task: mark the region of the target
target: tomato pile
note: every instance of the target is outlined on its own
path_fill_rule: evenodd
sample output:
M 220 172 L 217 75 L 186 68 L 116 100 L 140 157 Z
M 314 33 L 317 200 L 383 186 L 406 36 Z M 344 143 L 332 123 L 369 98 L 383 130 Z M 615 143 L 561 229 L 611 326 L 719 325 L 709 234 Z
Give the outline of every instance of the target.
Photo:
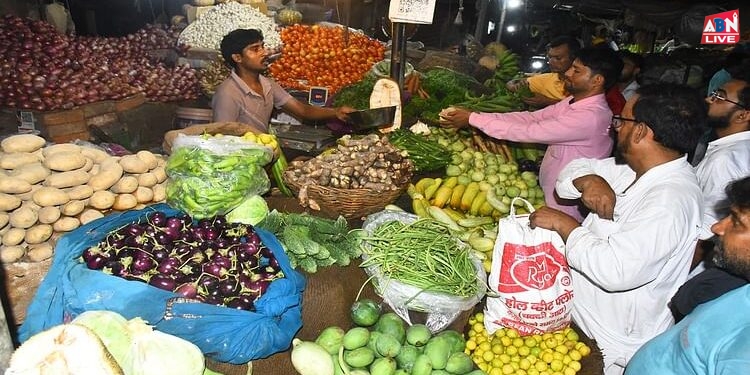
M 383 59 L 385 48 L 383 44 L 360 33 L 350 31 L 347 47 L 344 46 L 344 27 L 324 27 L 317 25 L 298 25 L 285 27 L 281 32 L 281 38 L 283 42 L 282 57 L 269 67 L 271 75 L 282 87 L 294 89 L 306 90 L 313 86 L 321 86 L 326 87 L 333 93 L 347 85 L 360 81 L 371 68 L 374 63 Z

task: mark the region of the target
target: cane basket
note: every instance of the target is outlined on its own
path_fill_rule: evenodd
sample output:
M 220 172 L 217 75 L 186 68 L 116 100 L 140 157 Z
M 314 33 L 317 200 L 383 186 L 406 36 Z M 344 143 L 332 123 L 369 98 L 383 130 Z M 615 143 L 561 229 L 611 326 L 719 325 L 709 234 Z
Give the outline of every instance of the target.
M 379 191 L 368 189 L 346 189 L 336 188 L 314 184 L 307 184 L 307 195 L 308 199 L 313 200 L 317 203 L 322 211 L 333 213 L 343 216 L 348 219 L 358 219 L 381 210 L 387 205 L 394 202 L 404 192 L 408 185 L 408 179 L 396 189 L 392 190 Z M 284 180 L 288 187 L 298 196 L 303 186 L 289 177 L 284 173 Z

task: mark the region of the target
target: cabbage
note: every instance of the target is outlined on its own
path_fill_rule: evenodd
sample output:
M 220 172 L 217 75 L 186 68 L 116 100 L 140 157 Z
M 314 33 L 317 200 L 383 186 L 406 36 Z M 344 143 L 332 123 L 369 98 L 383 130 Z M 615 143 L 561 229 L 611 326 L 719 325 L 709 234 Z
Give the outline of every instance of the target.
M 252 195 L 241 203 L 227 214 L 226 217 L 227 221 L 231 222 L 255 225 L 262 221 L 269 213 L 269 209 L 265 200 L 260 195 Z

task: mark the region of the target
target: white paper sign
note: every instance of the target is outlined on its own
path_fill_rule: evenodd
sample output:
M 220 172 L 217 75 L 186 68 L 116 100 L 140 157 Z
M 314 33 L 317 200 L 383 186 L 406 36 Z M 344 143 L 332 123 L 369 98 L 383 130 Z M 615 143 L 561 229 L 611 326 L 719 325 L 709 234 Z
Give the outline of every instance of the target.
M 392 22 L 422 24 L 432 24 L 433 22 L 434 12 L 436 4 L 436 0 L 391 0 L 389 7 L 389 18 Z

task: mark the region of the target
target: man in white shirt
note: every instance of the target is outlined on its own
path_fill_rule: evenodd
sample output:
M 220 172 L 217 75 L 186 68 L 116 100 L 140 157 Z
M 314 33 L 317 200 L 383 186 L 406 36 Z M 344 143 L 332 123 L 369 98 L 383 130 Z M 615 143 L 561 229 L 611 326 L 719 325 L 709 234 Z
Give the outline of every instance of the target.
M 706 98 L 708 105 L 708 125 L 716 136 L 715 140 L 708 142 L 703 156 L 696 151 L 695 169 L 704 198 L 704 212 L 700 240 L 693 263 L 706 259 L 692 273 L 693 277 L 681 287 L 672 300 L 672 309 L 677 321 L 688 314 L 698 305 L 714 299 L 733 289 L 746 284 L 747 280 L 736 276 L 712 264 L 710 254 L 703 254 L 703 249 L 713 247 L 708 241 L 714 236 L 710 228 L 728 213 L 729 205 L 724 191 L 730 182 L 750 175 L 750 88 L 750 66 L 737 74 Z
M 679 285 L 686 280 L 702 217 L 702 197 L 696 176 L 686 157 L 687 152 L 693 149 L 702 131 L 706 116 L 705 103 L 698 92 L 685 86 L 670 84 L 658 84 L 641 88 L 626 104 L 621 116 L 613 116 L 612 127 L 618 132 L 617 157 L 602 160 L 586 159 L 573 160 L 559 175 L 555 189 L 561 197 L 580 200 L 592 211 L 581 224 L 561 211 L 543 207 L 530 215 L 530 225 L 557 231 L 566 242 L 566 256 L 572 272 L 574 296 L 572 317 L 585 333 L 596 340 L 604 355 L 605 374 L 622 374 L 628 361 L 640 346 L 674 324 L 667 303 Z
M 626 101 L 627 100 L 634 95 L 636 91 L 640 86 L 637 80 L 643 64 L 643 57 L 640 55 L 627 50 L 622 50 L 618 52 L 623 62 L 623 67 L 617 85 Z

